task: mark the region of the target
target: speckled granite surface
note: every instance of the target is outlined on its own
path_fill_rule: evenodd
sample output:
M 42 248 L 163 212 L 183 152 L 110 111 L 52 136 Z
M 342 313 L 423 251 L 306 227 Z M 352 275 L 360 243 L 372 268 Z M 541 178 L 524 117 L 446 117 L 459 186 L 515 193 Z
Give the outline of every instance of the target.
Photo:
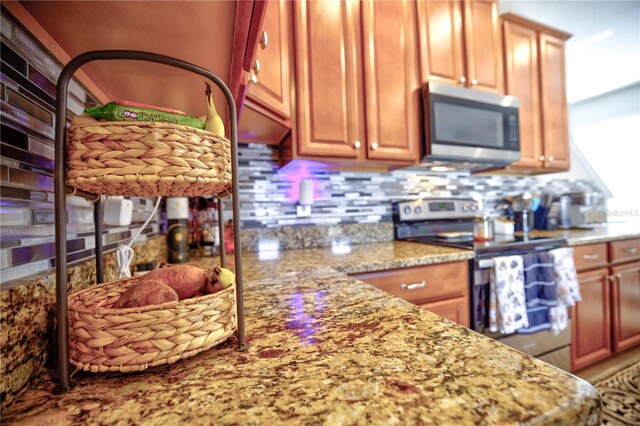
M 273 250 L 242 254 L 244 281 L 273 277 L 288 272 L 313 270 L 324 267 L 330 267 L 343 273 L 351 274 L 365 272 L 395 269 L 416 266 L 470 259 L 474 256 L 472 251 L 433 245 L 401 242 L 391 242 L 387 243 L 354 245 L 337 245 L 331 248 L 283 251 Z M 206 257 L 190 262 L 204 268 L 210 268 L 219 265 L 219 257 Z M 228 256 L 227 262 L 233 262 L 233 256 Z
M 636 225 L 623 223 L 614 223 L 596 227 L 592 229 L 583 229 L 553 230 L 549 231 L 537 230 L 529 234 L 533 237 L 539 236 L 560 237 L 566 239 L 569 246 L 575 246 L 621 240 L 640 237 L 640 225 Z
M 55 308 L 55 273 L 37 275 L 27 280 L 13 282 L 8 285 L 2 285 L 0 293 L 0 348 L 1 400 L 3 409 L 7 407 L 18 393 L 22 391 L 31 379 L 41 374 L 53 345 Z M 69 292 L 75 292 L 96 284 L 95 260 L 77 264 L 68 268 L 68 284 Z M 139 262 L 166 261 L 167 255 L 166 236 L 159 236 L 140 244 L 134 245 L 135 260 Z M 104 260 L 106 281 L 115 280 L 115 253 L 106 253 Z
M 349 224 L 310 226 L 286 226 L 270 228 L 248 229 L 243 229 L 241 235 L 243 252 L 253 252 L 270 248 L 278 248 L 282 250 L 295 250 L 328 247 L 339 243 L 362 244 L 369 244 L 385 242 L 392 242 L 394 239 L 393 222 L 379 222 L 375 223 Z
M 133 375 L 92 375 L 80 372 L 74 379 L 76 386 L 66 394 L 53 394 L 54 385 L 48 377 L 20 397 L 8 411 L 3 411 L 3 423 L 10 424 L 338 424 L 595 424 L 599 423 L 600 401 L 594 388 L 586 382 L 331 269 L 325 268 L 313 271 L 284 273 L 277 277 L 246 283 L 246 304 L 248 352 L 236 353 L 230 342 L 181 362 Z

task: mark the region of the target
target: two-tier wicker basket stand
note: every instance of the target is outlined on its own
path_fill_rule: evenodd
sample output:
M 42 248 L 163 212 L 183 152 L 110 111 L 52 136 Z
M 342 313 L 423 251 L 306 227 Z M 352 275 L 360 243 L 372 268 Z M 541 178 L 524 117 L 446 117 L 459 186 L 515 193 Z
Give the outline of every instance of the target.
M 66 220 L 67 171 L 66 155 L 66 117 L 68 84 L 78 68 L 87 63 L 98 60 L 133 60 L 159 63 L 183 69 L 208 78 L 220 88 L 224 94 L 229 107 L 230 119 L 231 164 L 232 186 L 231 194 L 232 200 L 235 251 L 237 327 L 238 350 L 246 350 L 245 334 L 239 210 L 238 185 L 237 120 L 235 103 L 232 95 L 225 83 L 213 73 L 196 65 L 170 57 L 143 51 L 115 50 L 88 51 L 72 59 L 62 70 L 57 85 L 56 127 L 55 140 L 55 177 L 56 282 L 57 350 L 59 387 L 66 392 L 70 387 L 69 333 L 67 273 Z M 94 201 L 96 275 L 98 284 L 103 282 L 102 209 L 101 195 L 121 195 L 119 194 L 93 194 L 74 191 L 75 194 Z M 222 194 L 218 194 L 219 231 L 220 235 L 220 257 L 221 265 L 225 265 L 224 238 L 222 208 Z

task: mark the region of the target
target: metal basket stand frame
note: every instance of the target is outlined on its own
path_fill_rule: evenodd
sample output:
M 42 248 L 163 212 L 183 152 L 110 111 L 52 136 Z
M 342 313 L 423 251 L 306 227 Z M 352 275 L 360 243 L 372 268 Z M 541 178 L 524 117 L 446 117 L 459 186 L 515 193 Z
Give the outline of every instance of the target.
M 234 232 L 237 315 L 237 350 L 246 350 L 240 230 L 237 137 L 237 121 L 235 101 L 226 84 L 217 76 L 208 70 L 193 64 L 167 56 L 142 51 L 120 50 L 102 50 L 86 52 L 74 58 L 63 68 L 57 83 L 55 142 L 55 169 L 54 173 L 55 189 L 56 299 L 58 377 L 60 390 L 67 391 L 70 387 L 69 334 L 68 317 L 67 258 L 66 233 L 66 197 L 67 193 L 66 146 L 66 117 L 68 84 L 78 68 L 87 63 L 98 60 L 135 60 L 159 63 L 183 69 L 208 78 L 222 90 L 229 106 L 230 122 L 232 181 L 232 203 Z M 96 271 L 97 283 L 103 283 L 102 206 L 101 197 L 94 194 L 79 193 L 79 195 L 94 199 L 94 212 L 96 249 Z M 220 236 L 220 258 L 222 267 L 226 264 L 224 245 L 224 224 L 222 212 L 222 197 L 218 195 L 219 232 Z

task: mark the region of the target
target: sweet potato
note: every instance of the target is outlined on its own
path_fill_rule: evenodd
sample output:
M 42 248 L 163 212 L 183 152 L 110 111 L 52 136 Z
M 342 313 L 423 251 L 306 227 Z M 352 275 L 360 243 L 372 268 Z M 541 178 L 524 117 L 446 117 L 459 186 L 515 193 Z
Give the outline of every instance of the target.
M 155 305 L 173 301 L 178 301 L 178 293 L 165 283 L 155 280 L 150 280 L 145 278 L 127 289 L 120 297 L 112 307 L 116 309 L 139 307 L 150 305 Z
M 176 291 L 180 300 L 186 299 L 195 296 L 197 292 L 207 293 L 206 288 L 208 280 L 208 275 L 204 270 L 192 265 L 175 265 L 168 267 L 161 268 L 148 272 L 145 276 L 145 280 L 150 279 L 160 281 L 166 284 Z

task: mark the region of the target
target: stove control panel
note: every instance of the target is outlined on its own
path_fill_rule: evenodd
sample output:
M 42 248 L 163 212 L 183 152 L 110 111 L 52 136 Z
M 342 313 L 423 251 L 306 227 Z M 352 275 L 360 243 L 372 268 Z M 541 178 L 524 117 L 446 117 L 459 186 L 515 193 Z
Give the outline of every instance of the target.
M 472 219 L 477 217 L 481 217 L 478 202 L 472 199 L 450 198 L 426 198 L 417 200 L 396 202 L 393 202 L 394 220 L 399 222 L 432 220 L 445 219 Z

